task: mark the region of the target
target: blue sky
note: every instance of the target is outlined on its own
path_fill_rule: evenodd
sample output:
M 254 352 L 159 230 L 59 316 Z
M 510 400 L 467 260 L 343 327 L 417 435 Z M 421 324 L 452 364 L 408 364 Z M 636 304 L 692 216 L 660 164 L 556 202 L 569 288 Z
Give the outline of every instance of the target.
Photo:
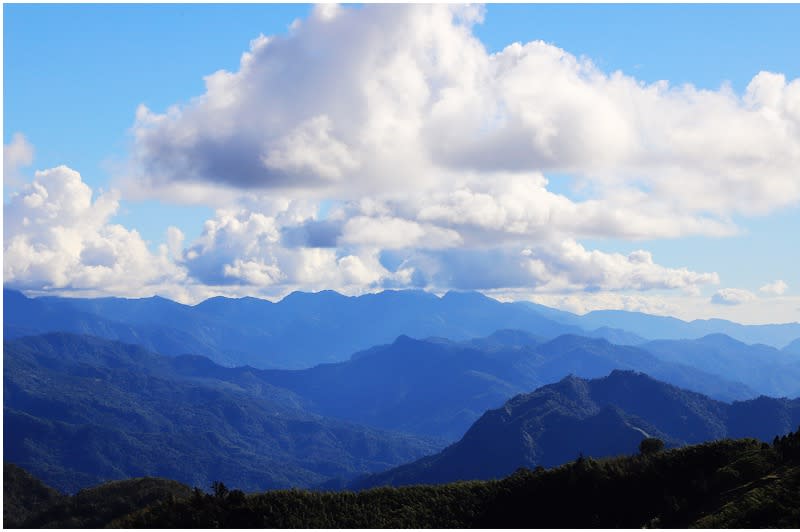
M 750 176 L 763 189 L 784 189 L 749 208 L 745 191 L 729 201 L 679 207 L 687 198 L 653 198 L 668 216 L 686 216 L 685 229 L 666 236 L 664 230 L 618 229 L 602 231 L 568 228 L 550 234 L 531 225 L 529 241 L 509 222 L 501 228 L 502 253 L 514 258 L 526 250 L 536 265 L 544 263 L 549 273 L 526 279 L 510 260 L 506 287 L 501 278 L 480 282 L 453 268 L 454 246 L 472 249 L 483 260 L 498 252 L 497 239 L 478 223 L 430 217 L 435 208 L 404 205 L 386 189 L 369 188 L 374 176 L 344 188 L 338 170 L 332 172 L 338 185 L 312 188 L 251 187 L 232 178 L 204 175 L 198 180 L 221 188 L 181 198 L 184 168 L 167 168 L 151 155 L 156 146 L 177 150 L 156 131 L 143 142 L 133 137 L 161 126 L 134 126 L 138 105 L 145 104 L 153 116 L 163 115 L 172 104 L 187 107 L 207 90 L 203 77 L 223 69 L 236 74 L 242 54 L 259 34 L 284 36 L 288 43 L 325 43 L 327 28 L 346 23 L 316 23 L 313 8 L 307 5 L 42 5 L 10 4 L 4 5 L 4 145 L 11 146 L 20 132 L 34 151 L 33 162 L 6 173 L 4 191 L 6 214 L 15 192 L 21 198 L 35 171 L 67 165 L 97 197 L 112 190 L 119 204 L 104 222 L 137 231 L 156 256 L 170 226 L 180 230 L 180 243 L 168 246 L 171 263 L 129 294 L 108 279 L 128 264 L 108 250 L 120 248 L 105 241 L 107 226 L 94 227 L 101 235 L 64 260 L 66 271 L 34 273 L 34 260 L 4 271 L 5 282 L 33 292 L 136 295 L 160 292 L 188 301 L 219 293 L 276 297 L 288 290 L 334 288 L 352 292 L 390 287 L 416 286 L 434 290 L 477 287 L 500 297 L 533 299 L 579 311 L 606 305 L 676 313 L 686 317 L 724 316 L 754 322 L 768 308 L 772 321 L 800 319 L 797 230 L 800 226 L 796 176 L 770 166 L 775 175 Z M 645 86 L 664 79 L 676 90 L 686 83 L 717 95 L 730 89 L 742 108 L 748 85 L 761 70 L 785 75 L 785 102 L 792 102 L 792 81 L 800 77 L 796 28 L 800 20 L 800 5 L 488 5 L 480 20 L 466 26 L 491 55 L 516 42 L 544 41 L 550 49 L 590 60 L 597 71 L 609 77 L 618 70 Z M 336 215 L 363 240 L 345 234 L 332 246 L 303 245 L 302 260 L 285 249 L 245 250 L 244 244 L 216 240 L 232 220 L 244 228 L 258 213 L 277 224 L 272 232 L 310 231 L 316 216 L 338 206 L 345 210 Z M 527 168 L 550 180 L 544 189 L 574 201 L 601 200 L 625 212 L 612 173 L 647 174 L 649 167 L 613 161 L 600 179 L 585 162 L 563 161 Z M 592 276 L 592 262 L 565 265 L 566 241 L 578 243 L 587 252 L 624 256 L 645 249 L 661 269 Z M 438 151 L 435 170 L 442 171 L 441 198 L 458 179 L 450 174 L 484 168 L 492 163 Z M 430 21 L 439 55 L 464 36 L 450 29 L 459 25 L 457 14 L 452 25 L 438 14 L 408 15 L 411 21 Z M 316 130 L 306 130 L 299 119 L 286 118 L 282 140 L 335 135 L 339 123 L 310 122 Z M 380 217 L 387 231 L 421 231 L 419 239 L 403 245 L 369 235 L 364 216 Z M 324 155 L 347 170 L 366 167 L 339 149 L 353 146 L 354 131 L 325 149 Z M 710 182 L 700 189 L 712 195 L 723 165 L 688 169 Z M 382 21 L 380 9 L 345 8 L 346 12 L 363 11 L 351 24 L 368 29 L 371 18 Z M 499 197 L 487 184 L 500 174 L 486 173 L 464 190 Z M 322 269 L 327 259 L 343 269 L 341 275 L 305 275 L 312 262 Z M 72 263 L 96 248 L 103 259 L 86 271 Z M 399 255 L 406 270 L 383 271 L 380 256 Z M 783 130 L 788 148 L 774 147 L 779 155 L 798 145 L 798 129 Z M 724 305 L 707 304 L 719 290 L 740 290 Z M 142 175 L 154 168 L 168 176 L 141 187 Z M 184 113 L 176 123 L 180 129 L 201 128 Z M 352 204 L 372 196 L 384 211 Z M 321 178 L 306 167 L 294 182 Z M 705 105 L 684 92 L 678 95 L 689 107 Z M 294 152 L 283 150 L 281 164 L 296 164 Z M 735 228 L 734 233 L 709 228 L 708 220 Z M 781 280 L 787 288 L 759 291 L 762 286 Z M 349 56 L 331 46 L 335 61 L 349 61 Z M 675 166 L 695 165 L 694 155 L 685 155 Z M 335 117 L 336 110 L 320 107 L 318 116 Z M 4 251 L 8 254 L 10 224 L 6 222 Z M 299 31 L 288 29 L 295 19 L 304 20 Z M 436 208 L 457 209 L 450 198 Z M 38 235 L 24 233 L 31 250 Z M 642 191 L 654 186 L 631 178 Z M 258 224 L 256 240 L 270 233 Z M 218 214 L 220 209 L 240 213 L 227 218 Z M 787 123 L 791 124 L 793 108 L 786 103 Z M 750 119 L 742 115 L 731 118 L 733 125 Z M 600 256 L 600 264 L 611 264 L 617 259 Z M 209 234 L 207 219 L 218 231 Z

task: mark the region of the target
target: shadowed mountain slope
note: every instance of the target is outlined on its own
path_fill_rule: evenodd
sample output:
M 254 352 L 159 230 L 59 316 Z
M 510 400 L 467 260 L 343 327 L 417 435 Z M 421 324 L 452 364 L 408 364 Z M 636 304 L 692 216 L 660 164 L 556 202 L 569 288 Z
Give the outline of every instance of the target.
M 362 488 L 387 484 L 402 485 L 451 482 L 458 480 L 501 478 L 519 467 L 552 466 L 564 463 L 580 455 L 599 457 L 633 453 L 644 436 L 661 438 L 669 447 L 729 437 L 753 437 L 767 440 L 778 434 L 785 434 L 800 423 L 800 398 L 791 401 L 765 398 L 728 404 L 654 380 L 646 375 L 627 371 L 615 371 L 602 379 L 586 380 L 571 376 L 528 394 L 516 396 L 499 409 L 487 411 L 467 432 L 461 440 L 437 454 L 391 470 L 354 481 L 351 487 Z
M 662 361 L 645 351 L 630 346 L 615 346 L 604 340 L 568 335 L 543 343 L 527 333 L 505 330 L 486 338 L 454 343 L 443 339 L 416 340 L 403 335 L 392 343 L 355 354 L 348 362 L 322 365 L 304 371 L 266 370 L 259 374 L 273 385 L 291 390 L 308 401 L 308 407 L 323 415 L 335 417 L 382 428 L 456 439 L 487 409 L 495 408 L 514 395 L 557 381 L 570 374 L 590 378 L 606 375 L 614 369 L 632 369 L 648 373 L 666 381 L 726 400 L 748 398 L 757 395 L 746 387 L 689 367 Z
M 4 459 L 22 466 L 52 486 L 70 492 L 106 480 L 145 476 L 164 476 L 194 485 L 207 485 L 211 480 L 232 481 L 248 489 L 314 485 L 327 479 L 380 470 L 436 450 L 440 444 L 430 439 L 381 431 L 310 414 L 302 407 L 303 399 L 263 381 L 252 368 L 222 368 L 201 357 L 165 357 L 131 345 L 75 335 L 53 334 L 4 342 Z

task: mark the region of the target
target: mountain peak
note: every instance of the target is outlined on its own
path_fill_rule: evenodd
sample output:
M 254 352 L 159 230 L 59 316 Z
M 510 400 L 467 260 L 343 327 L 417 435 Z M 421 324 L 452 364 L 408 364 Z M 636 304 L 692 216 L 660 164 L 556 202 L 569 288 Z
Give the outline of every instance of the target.
M 742 346 L 746 344 L 727 335 L 723 333 L 712 333 L 699 338 L 697 341 L 701 343 L 708 344 L 712 344 L 718 346 Z
M 463 291 L 449 290 L 442 296 L 442 300 L 449 301 L 456 301 L 463 302 L 478 301 L 483 302 L 489 300 L 496 301 L 491 298 L 477 291 Z
M 398 345 L 402 346 L 403 345 L 416 344 L 421 342 L 421 341 L 404 334 L 398 336 L 393 343 L 393 345 Z

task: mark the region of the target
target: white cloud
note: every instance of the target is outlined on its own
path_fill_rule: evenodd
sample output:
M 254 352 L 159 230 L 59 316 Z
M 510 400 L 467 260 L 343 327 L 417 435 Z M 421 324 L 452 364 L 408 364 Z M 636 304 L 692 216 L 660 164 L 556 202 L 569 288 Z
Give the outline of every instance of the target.
M 243 209 L 235 211 L 219 210 L 214 218 L 205 222 L 203 233 L 184 253 L 186 267 L 191 276 L 201 283 L 221 289 L 226 286 L 247 285 L 263 295 L 277 296 L 297 289 L 308 290 L 336 289 L 346 293 L 357 293 L 394 284 L 408 277 L 409 271 L 390 271 L 380 264 L 378 247 L 361 245 L 353 248 L 311 247 L 301 240 L 298 245 L 288 245 L 283 241 L 292 229 L 308 227 L 315 220 L 297 215 L 296 205 L 290 203 L 270 215 Z
M 432 250 L 403 250 L 383 254 L 387 263 L 401 263 L 415 271 L 411 281 L 415 285 L 440 291 L 452 288 L 489 291 L 522 290 L 527 294 L 542 293 L 573 293 L 581 291 L 679 290 L 694 294 L 701 286 L 719 283 L 718 274 L 691 271 L 685 268 L 668 268 L 654 263 L 649 252 L 638 251 L 628 255 L 586 249 L 575 241 L 568 240 L 543 242 L 526 248 L 507 245 L 498 247 L 460 248 Z
M 688 321 L 696 319 L 722 318 L 742 323 L 783 323 L 792 321 L 800 322 L 800 297 L 787 297 L 764 299 L 757 298 L 744 305 L 720 305 L 714 303 L 707 297 L 670 292 L 637 293 L 615 292 L 598 292 L 575 294 L 536 294 L 524 289 L 518 290 L 505 289 L 487 292 L 493 297 L 507 301 L 530 300 L 540 304 L 581 314 L 594 310 L 617 309 L 642 312 L 657 315 L 672 316 Z
M 390 249 L 413 247 L 422 248 L 444 248 L 456 246 L 461 243 L 462 239 L 456 231 L 437 227 L 430 224 L 421 224 L 413 221 L 390 217 L 378 217 L 356 216 L 351 218 L 344 224 L 339 242 L 345 245 L 364 245 Z
M 254 260 L 244 262 L 240 259 L 236 259 L 232 264 L 225 264 L 223 267 L 223 276 L 238 279 L 244 283 L 263 287 L 271 285 L 281 280 L 283 274 L 277 266 L 273 264 L 266 264 L 260 261 Z
M 658 295 L 627 294 L 612 292 L 598 292 L 587 294 L 570 294 L 566 295 L 552 294 L 528 294 L 531 300 L 537 303 L 579 314 L 583 314 L 596 310 L 614 309 L 645 313 L 653 315 L 674 316 L 681 310 L 684 305 Z M 521 300 L 527 299 L 523 293 L 515 298 Z
M 138 233 L 108 221 L 118 209 L 118 198 L 116 192 L 107 192 L 93 199 L 92 190 L 83 182 L 79 173 L 65 166 L 36 172 L 33 181 L 11 196 L 4 209 L 4 283 L 16 288 L 71 291 L 92 290 L 118 295 L 152 294 L 154 290 L 163 289 L 176 294 L 174 287 L 185 281 L 184 273 L 172 263 L 166 253 L 152 254 Z
M 401 210 L 416 212 L 415 216 L 421 220 L 437 223 L 471 233 L 489 232 L 488 239 L 494 243 L 499 238 L 518 241 L 543 238 L 552 235 L 579 237 L 613 237 L 629 239 L 656 238 L 672 238 L 690 234 L 725 236 L 733 234 L 736 230 L 730 222 L 682 214 L 654 205 L 640 194 L 616 198 L 616 205 L 600 200 L 573 201 L 563 195 L 553 193 L 546 189 L 547 179 L 539 173 L 523 174 L 494 174 L 485 182 L 463 187 L 451 192 L 430 195 L 415 201 L 407 201 Z M 644 204 L 649 206 L 646 213 L 643 208 Z
M 777 280 L 770 283 L 765 284 L 759 288 L 759 291 L 769 295 L 779 296 L 784 294 L 788 288 L 788 285 L 782 280 Z
M 288 35 L 255 38 L 234 73 L 220 70 L 205 77 L 205 94 L 159 113 L 140 106 L 132 130 L 134 145 L 123 190 L 127 200 L 156 195 L 162 200 L 213 205 L 217 209 L 198 238 L 188 242 L 180 230 L 170 226 L 158 254 L 149 253 L 136 232 L 108 222 L 117 210 L 117 196 L 108 192 L 93 200 L 91 190 L 66 167 L 43 172 L 6 208 L 6 278 L 29 288 L 127 290 L 138 282 L 146 286 L 169 286 L 183 298 L 220 294 L 276 296 L 292 290 L 336 289 L 350 294 L 387 287 L 470 288 L 564 298 L 561 304 L 577 308 L 580 290 L 589 301 L 639 309 L 662 309 L 657 300 L 624 291 L 678 291 L 687 297 L 720 282 L 717 273 L 662 266 L 643 248 L 627 255 L 583 247 L 583 238 L 652 239 L 697 235 L 728 236 L 738 231 L 733 216 L 766 213 L 800 201 L 800 81 L 762 71 L 740 96 L 726 88 L 710 91 L 660 82 L 648 85 L 620 72 L 606 73 L 589 61 L 541 41 L 513 44 L 496 54 L 488 54 L 470 28 L 482 20 L 482 8 L 441 5 L 368 5 L 355 8 L 328 5 L 315 8 L 308 19 L 294 23 Z M 554 193 L 546 176 L 553 173 L 572 176 L 573 194 Z M 714 295 L 715 302 L 747 301 L 747 291 L 724 289 Z M 16 161 L 26 162 L 24 137 L 15 138 Z M 119 289 L 118 278 L 129 267 L 138 277 Z M 321 199 L 334 201 L 325 219 L 317 219 Z M 778 293 L 775 282 L 762 288 Z
M 712 297 L 710 302 L 720 305 L 740 305 L 744 303 L 748 303 L 754 301 L 756 298 L 755 294 L 747 290 L 734 288 L 719 289 Z
M 5 186 L 15 187 L 20 185 L 23 181 L 19 173 L 20 169 L 32 164 L 34 155 L 34 148 L 23 134 L 18 132 L 13 135 L 11 144 L 4 144 L 3 151 L 3 177 Z
M 167 233 L 166 244 L 168 253 L 172 259 L 178 261 L 182 259 L 183 253 L 183 243 L 185 239 L 185 236 L 179 228 L 173 226 L 167 227 Z
M 132 173 L 149 187 L 205 183 L 244 190 L 278 189 L 296 196 L 324 192 L 345 200 L 367 195 L 421 202 L 437 192 L 444 203 L 420 206 L 420 215 L 429 220 L 442 219 L 450 206 L 456 211 L 450 223 L 468 222 L 510 233 L 535 230 L 537 217 L 551 211 L 571 220 L 569 226 L 578 231 L 636 238 L 671 237 L 687 234 L 731 234 L 733 214 L 762 214 L 800 201 L 800 81 L 769 72 L 758 73 L 741 96 L 726 87 L 713 91 L 659 82 L 648 85 L 620 72 L 605 73 L 591 62 L 545 42 L 514 43 L 497 54 L 489 54 L 472 33 L 471 25 L 481 20 L 480 10 L 443 5 L 370 5 L 357 8 L 319 8 L 286 35 L 255 38 L 236 72 L 219 71 L 206 77 L 206 94 L 160 115 L 144 108 L 137 113 Z M 548 192 L 539 172 L 570 173 L 592 195 L 580 205 Z M 529 178 L 524 198 L 542 209 L 519 211 L 509 188 L 487 186 L 501 174 L 516 174 L 516 186 Z
M 332 180 L 340 179 L 345 171 L 356 169 L 359 164 L 346 145 L 332 137 L 332 122 L 326 115 L 320 115 L 305 122 L 267 147 L 267 152 L 261 159 L 264 166 L 269 171 Z
M 618 253 L 606 253 L 596 250 L 589 251 L 575 241 L 567 240 L 560 243 L 540 249 L 527 249 L 524 254 L 527 265 L 533 275 L 543 283 L 542 288 L 550 291 L 579 290 L 624 290 L 687 289 L 706 284 L 719 284 L 719 276 L 715 273 L 700 273 L 691 271 L 685 268 L 677 269 L 666 268 L 653 262 L 652 254 L 641 249 L 626 256 Z

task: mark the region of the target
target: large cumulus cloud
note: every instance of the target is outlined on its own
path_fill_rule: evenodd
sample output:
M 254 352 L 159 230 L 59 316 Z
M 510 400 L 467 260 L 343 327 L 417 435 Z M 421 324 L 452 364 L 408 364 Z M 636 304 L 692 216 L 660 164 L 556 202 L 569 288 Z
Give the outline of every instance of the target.
M 742 96 L 725 87 L 712 92 L 688 86 L 671 87 L 666 81 L 647 85 L 621 72 L 605 73 L 586 58 L 578 58 L 552 44 L 539 41 L 512 44 L 500 52 L 490 55 L 472 33 L 470 26 L 480 20 L 480 9 L 448 6 L 372 5 L 358 8 L 318 8 L 287 35 L 255 38 L 236 72 L 220 71 L 207 76 L 204 95 L 160 114 L 142 107 L 137 114 L 132 171 L 140 188 L 169 186 L 176 182 L 213 184 L 242 189 L 276 189 L 351 198 L 361 194 L 402 197 L 421 191 L 456 189 L 475 194 L 499 173 L 514 173 L 537 184 L 537 172 L 567 172 L 586 188 L 600 207 L 644 218 L 674 216 L 680 220 L 674 233 L 717 233 L 734 213 L 758 214 L 796 203 L 800 198 L 800 82 L 771 72 L 757 73 Z M 644 224 L 642 232 L 659 238 L 665 232 L 658 223 Z M 613 237 L 621 230 L 607 224 L 600 226 Z M 558 207 L 559 197 L 543 197 L 541 201 Z

